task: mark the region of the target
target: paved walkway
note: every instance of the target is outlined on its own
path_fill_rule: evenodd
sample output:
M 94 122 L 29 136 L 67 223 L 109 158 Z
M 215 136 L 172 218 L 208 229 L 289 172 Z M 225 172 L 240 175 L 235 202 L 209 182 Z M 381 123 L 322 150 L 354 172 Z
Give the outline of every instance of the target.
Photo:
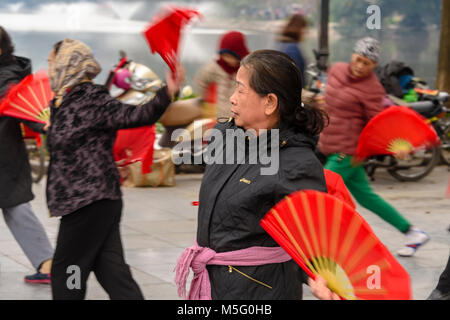
M 136 280 L 140 286 L 146 299 L 178 299 L 173 282 L 173 270 L 178 257 L 185 247 L 192 245 L 195 238 L 197 208 L 191 206 L 191 202 L 197 200 L 202 175 L 177 175 L 177 186 L 172 188 L 124 189 L 124 212 L 122 222 L 122 233 L 126 259 Z M 401 211 L 412 223 L 428 232 L 433 239 L 412 258 L 397 258 L 411 275 L 414 299 L 425 299 L 435 286 L 448 258 L 450 246 L 450 234 L 447 230 L 450 224 L 450 200 L 444 197 L 449 175 L 446 167 L 437 167 L 431 175 L 417 183 L 399 183 L 384 172 L 377 173 L 377 181 L 373 183 L 375 190 Z M 50 287 L 45 285 L 30 285 L 23 282 L 23 276 L 35 272 L 1 218 L 0 221 L 0 299 L 51 299 Z M 392 227 L 373 214 L 360 208 L 359 212 L 365 217 L 375 232 L 390 250 L 394 252 L 403 245 L 404 237 Z M 45 202 L 45 186 L 43 181 L 34 187 L 36 198 L 32 203 L 33 208 L 44 225 L 52 242 L 55 243 L 59 224 L 58 219 L 48 217 Z M 88 283 L 87 299 L 108 299 L 92 273 Z M 305 285 L 305 299 L 314 299 Z

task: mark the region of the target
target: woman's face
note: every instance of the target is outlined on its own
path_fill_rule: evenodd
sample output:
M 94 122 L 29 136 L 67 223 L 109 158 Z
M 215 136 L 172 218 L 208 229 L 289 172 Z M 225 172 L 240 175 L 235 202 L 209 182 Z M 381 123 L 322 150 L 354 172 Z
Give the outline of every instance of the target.
M 356 53 L 353 53 L 350 65 L 352 75 L 357 78 L 364 78 L 370 75 L 377 66 L 377 63 L 368 58 Z
M 275 95 L 271 94 L 264 97 L 259 96 L 249 85 L 250 77 L 250 72 L 248 68 L 244 66 L 241 66 L 238 71 L 236 77 L 236 87 L 233 95 L 231 96 L 230 101 L 232 105 L 231 111 L 236 125 L 242 127 L 246 130 L 253 129 L 257 131 L 260 129 L 270 129 L 274 127 L 278 120 L 276 113 L 278 101 Z

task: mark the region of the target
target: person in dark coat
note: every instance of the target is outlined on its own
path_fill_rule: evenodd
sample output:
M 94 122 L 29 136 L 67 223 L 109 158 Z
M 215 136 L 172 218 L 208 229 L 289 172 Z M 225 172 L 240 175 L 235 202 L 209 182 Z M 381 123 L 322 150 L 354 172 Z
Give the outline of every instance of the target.
M 43 134 L 44 125 L 1 115 L 0 120 L 0 204 L 6 224 L 37 272 L 32 275 L 25 277 L 25 281 L 31 283 L 50 283 L 50 271 L 53 249 L 42 225 L 34 213 L 29 202 L 33 200 L 31 171 L 28 156 L 22 136 L 20 121 L 32 129 Z M 4 99 L 10 88 L 31 73 L 31 60 L 13 55 L 14 49 L 9 34 L 0 26 L 0 101 Z
M 51 125 L 48 130 L 47 143 L 50 156 L 47 185 L 47 204 L 52 217 L 61 217 L 51 274 L 53 299 L 84 299 L 87 279 L 92 271 L 111 299 L 143 299 L 142 292 L 133 278 L 129 267 L 124 260 L 120 231 L 120 223 L 122 211 L 122 194 L 120 188 L 120 178 L 113 154 L 113 147 L 117 130 L 152 125 L 159 119 L 173 99 L 184 77 L 184 69 L 180 65 L 174 78 L 171 74 L 166 75 L 167 85 L 158 91 L 153 99 L 140 107 L 124 104 L 111 97 L 106 87 L 94 84 L 92 80 L 101 70 L 89 47 L 80 41 L 69 39 L 65 39 L 55 45 L 49 56 L 49 73 L 51 86 L 56 95 L 51 104 Z
M 191 284 L 189 299 L 247 300 L 302 299 L 302 283 L 309 283 L 316 297 L 327 299 L 338 299 L 326 286 L 322 277 L 313 282 L 270 236 L 260 225 L 260 221 L 271 208 L 286 196 L 296 191 L 307 189 L 327 192 L 323 168 L 314 153 L 316 137 L 324 127 L 326 115 L 321 110 L 301 104 L 302 87 L 301 74 L 293 59 L 281 52 L 272 50 L 259 50 L 252 53 L 243 60 L 237 74 L 235 91 L 230 99 L 233 117 L 227 122 L 218 124 L 215 128 L 217 132 L 209 147 L 214 149 L 214 161 L 207 166 L 200 189 L 197 236 L 197 244 L 185 251 L 178 260 L 176 281 L 180 296 L 185 295 L 186 264 L 194 269 L 194 280 Z M 272 170 L 264 171 L 270 167 L 261 161 L 252 163 L 252 139 L 257 141 L 260 149 L 267 149 L 273 158 Z M 246 139 L 234 143 L 225 137 L 245 131 Z M 227 159 L 237 159 L 222 165 L 219 155 L 225 155 Z M 230 152 L 242 150 L 246 151 L 240 159 Z M 245 262 L 237 257 L 245 257 Z M 256 261 L 249 258 L 255 256 Z

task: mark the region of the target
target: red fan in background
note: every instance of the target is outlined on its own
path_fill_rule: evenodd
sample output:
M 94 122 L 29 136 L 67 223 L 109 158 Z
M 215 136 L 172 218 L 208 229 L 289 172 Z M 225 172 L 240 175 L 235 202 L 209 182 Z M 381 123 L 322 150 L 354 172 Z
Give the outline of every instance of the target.
M 50 111 L 49 104 L 54 95 L 51 90 L 48 76 L 45 71 L 40 71 L 36 73 L 28 76 L 19 83 L 11 88 L 6 98 L 5 98 L 0 106 L 0 114 L 27 120 L 44 123 L 50 119 Z
M 143 33 L 151 49 L 152 53 L 158 53 L 167 64 L 173 73 L 175 72 L 175 68 L 178 58 L 178 53 L 181 34 L 181 31 L 186 24 L 195 16 L 200 16 L 200 14 L 197 10 L 179 8 L 171 6 L 162 13 L 158 14 L 148 27 L 144 31 Z
M 142 173 L 146 174 L 151 172 L 151 166 L 153 162 L 153 156 L 155 136 L 156 136 L 155 125 L 151 126 L 147 126 L 138 128 L 118 130 L 113 150 L 114 152 L 115 161 L 119 162 L 119 166 L 125 166 L 135 162 L 142 161 Z
M 261 222 L 261 226 L 274 238 L 311 278 L 315 279 L 316 275 L 322 276 L 327 282 L 328 288 L 345 299 L 398 299 L 402 300 L 411 299 L 411 288 L 409 275 L 379 240 L 364 219 L 351 207 L 335 197 L 328 194 L 316 191 L 300 191 L 290 195 L 280 202 L 269 211 Z
M 427 124 L 426 119 L 413 110 L 407 107 L 390 107 L 373 118 L 367 125 L 361 133 L 357 150 L 355 155 L 357 159 L 363 159 L 373 155 L 381 155 L 402 153 L 410 153 L 415 149 L 423 147 L 427 148 L 433 146 L 438 145 L 440 141 L 435 131 L 431 126 Z
M 343 201 L 347 204 L 354 209 L 357 209 L 353 201 L 352 197 L 343 180 L 340 175 L 330 170 L 324 169 L 324 173 L 327 187 L 328 193 Z

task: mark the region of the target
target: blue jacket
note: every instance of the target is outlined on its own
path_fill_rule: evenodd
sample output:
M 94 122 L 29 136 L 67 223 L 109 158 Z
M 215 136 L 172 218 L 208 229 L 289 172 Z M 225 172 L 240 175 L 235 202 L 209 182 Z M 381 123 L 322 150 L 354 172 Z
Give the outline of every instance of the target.
M 290 57 L 296 62 L 297 66 L 301 72 L 302 76 L 302 80 L 303 86 L 305 83 L 305 60 L 300 49 L 300 48 L 296 42 L 279 42 L 278 45 L 278 50 L 286 54 Z

